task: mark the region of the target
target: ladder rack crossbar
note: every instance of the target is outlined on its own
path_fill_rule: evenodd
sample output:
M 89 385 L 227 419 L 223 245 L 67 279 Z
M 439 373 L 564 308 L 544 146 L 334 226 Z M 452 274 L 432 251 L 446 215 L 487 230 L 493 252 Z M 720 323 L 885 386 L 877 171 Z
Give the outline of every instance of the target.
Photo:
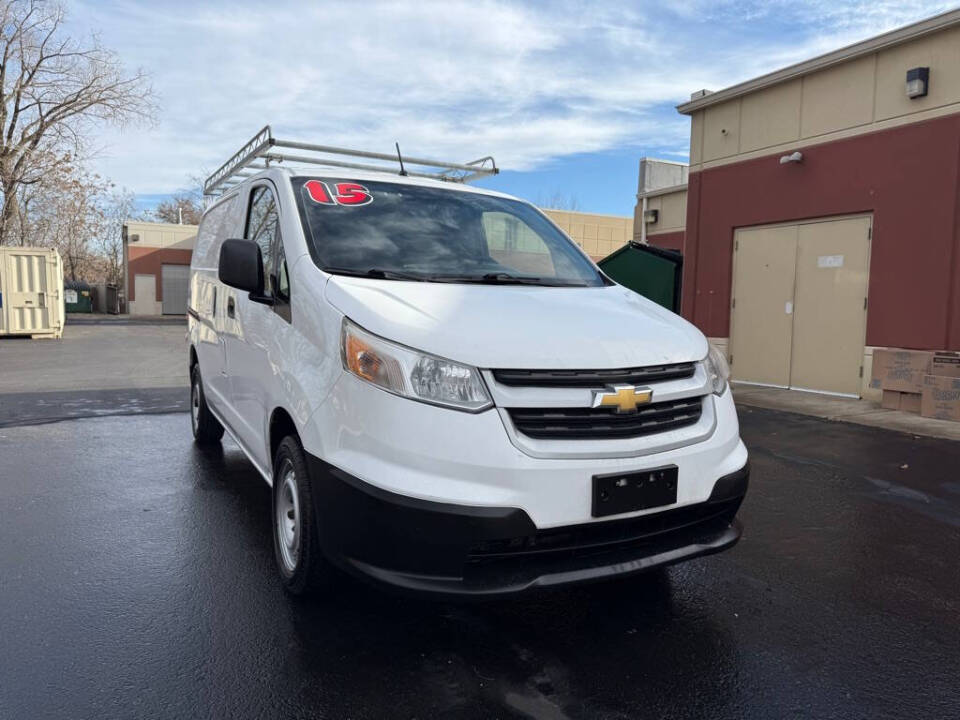
M 277 139 L 273 137 L 271 127 L 267 125 L 205 180 L 203 191 L 205 196 L 217 196 L 259 171 L 267 168 L 272 163 L 284 162 L 391 173 L 452 182 L 468 182 L 480 178 L 498 174 L 499 170 L 493 157 L 488 156 L 466 163 L 457 163 L 414 157 L 401 156 L 397 154 L 355 150 L 345 148 Z M 335 156 L 386 161 L 392 165 L 367 164 L 339 160 L 326 156 Z M 324 154 L 320 155 L 296 155 L 273 152 L 273 148 L 286 148 Z M 415 171 L 405 170 L 410 165 L 421 168 Z
M 394 153 L 389 154 L 376 152 L 346 149 L 338 147 L 280 140 L 274 140 L 275 146 L 323 153 L 397 162 L 399 157 Z M 450 170 L 474 171 L 478 168 L 474 165 L 463 163 L 454 163 L 429 159 L 410 157 L 403 155 L 404 164 L 432 167 L 440 167 Z
M 322 158 L 274 153 L 267 153 L 263 157 L 278 162 L 284 162 L 314 164 L 332 167 L 363 170 L 376 172 L 397 173 L 396 168 L 388 166 L 340 161 Z M 440 180 L 451 180 L 450 176 L 440 173 L 430 173 L 407 170 L 405 174 L 409 176 Z M 492 172 L 486 172 L 487 176 Z

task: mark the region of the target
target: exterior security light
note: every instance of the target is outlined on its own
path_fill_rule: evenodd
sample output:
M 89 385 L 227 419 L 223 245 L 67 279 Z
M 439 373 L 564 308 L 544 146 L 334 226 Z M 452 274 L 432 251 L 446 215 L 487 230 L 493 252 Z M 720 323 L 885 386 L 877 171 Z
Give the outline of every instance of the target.
M 906 93 L 908 98 L 913 99 L 926 96 L 928 94 L 929 78 L 929 67 L 917 67 L 907 71 L 906 78 Z
M 643 212 L 643 219 L 645 223 L 649 224 L 653 224 L 658 221 L 659 211 L 658 209 L 651 209 Z
M 784 165 L 790 163 L 798 163 L 802 162 L 803 158 L 803 153 L 797 151 L 792 154 L 781 156 L 779 160 L 780 164 Z

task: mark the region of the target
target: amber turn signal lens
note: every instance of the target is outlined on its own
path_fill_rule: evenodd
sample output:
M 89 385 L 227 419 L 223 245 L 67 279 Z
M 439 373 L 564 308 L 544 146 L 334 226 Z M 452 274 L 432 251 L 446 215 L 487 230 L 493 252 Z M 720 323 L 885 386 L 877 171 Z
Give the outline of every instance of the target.
M 378 381 L 378 373 L 382 364 L 380 359 L 369 345 L 355 335 L 347 335 L 346 340 L 346 360 L 348 369 L 355 374 L 365 379 L 376 382 Z

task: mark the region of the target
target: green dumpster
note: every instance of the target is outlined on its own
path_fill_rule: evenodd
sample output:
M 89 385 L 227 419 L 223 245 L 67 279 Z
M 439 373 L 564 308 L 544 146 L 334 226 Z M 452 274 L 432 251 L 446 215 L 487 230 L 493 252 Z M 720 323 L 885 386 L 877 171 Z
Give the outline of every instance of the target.
M 69 281 L 64 283 L 64 297 L 65 311 L 68 313 L 93 313 L 93 305 L 90 286 L 86 282 L 78 281 Z
M 622 285 L 674 312 L 679 313 L 680 307 L 682 272 L 682 254 L 677 251 L 664 249 L 646 245 L 630 243 L 598 262 L 599 267 L 612 279 Z

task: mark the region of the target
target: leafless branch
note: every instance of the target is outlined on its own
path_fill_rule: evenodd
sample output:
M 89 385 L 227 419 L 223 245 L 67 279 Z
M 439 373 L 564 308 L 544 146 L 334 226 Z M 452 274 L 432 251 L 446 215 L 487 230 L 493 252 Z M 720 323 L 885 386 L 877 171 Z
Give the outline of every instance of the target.
M 60 170 L 64 158 L 75 159 L 81 152 L 93 123 L 123 124 L 141 121 L 149 122 L 153 115 L 153 96 L 147 75 L 142 71 L 127 73 L 117 55 L 103 46 L 95 35 L 81 40 L 67 35 L 64 30 L 65 8 L 56 0 L 0 0 L 0 191 L 4 200 L 0 212 L 0 245 L 17 240 L 12 236 L 23 224 L 18 217 L 23 189 L 42 182 L 44 175 Z

